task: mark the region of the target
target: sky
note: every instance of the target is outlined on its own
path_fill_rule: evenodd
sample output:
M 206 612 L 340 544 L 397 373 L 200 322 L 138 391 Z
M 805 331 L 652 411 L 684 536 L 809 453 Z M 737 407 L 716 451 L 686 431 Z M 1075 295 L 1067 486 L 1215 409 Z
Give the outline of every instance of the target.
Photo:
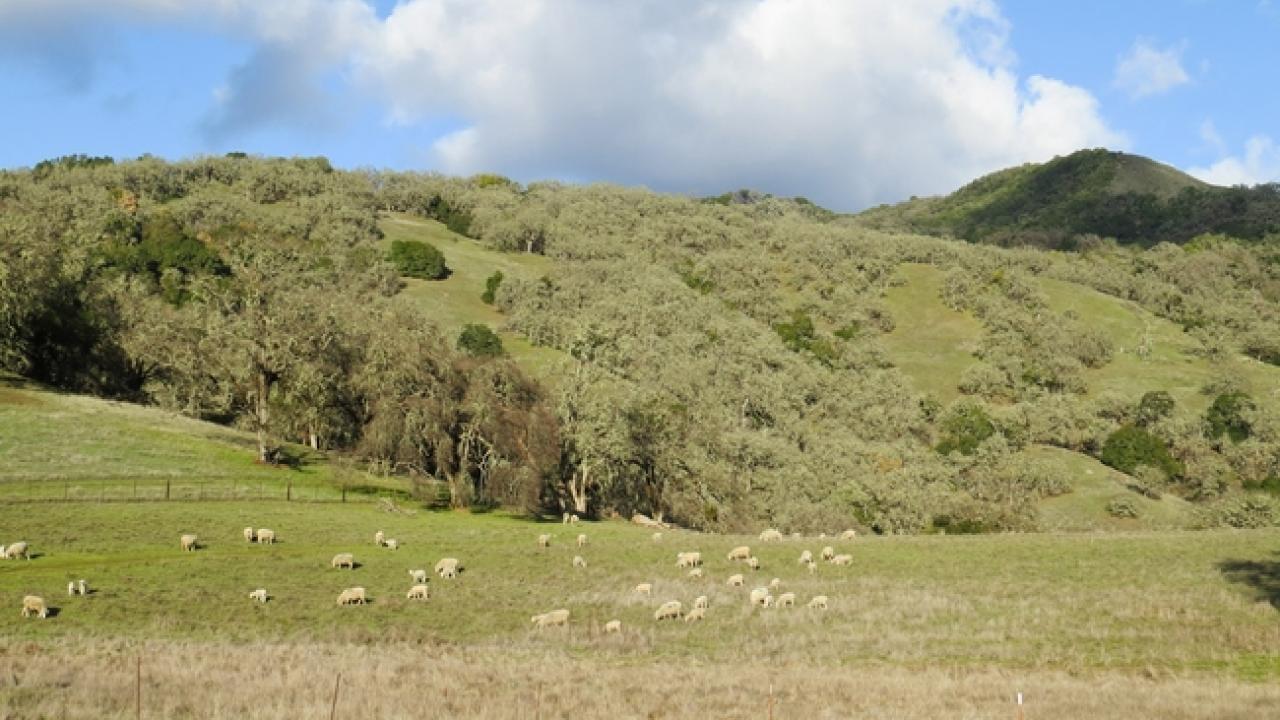
M 128 158 L 150 154 L 172 159 L 237 151 L 266 155 L 326 155 L 335 165 L 468 174 L 494 171 L 524 182 L 542 179 L 641 185 L 663 192 L 713 194 L 745 187 L 847 210 L 951 191 L 983 173 L 1096 146 L 1143 154 L 1220 185 L 1280 181 L 1280 95 L 1273 87 L 1280 62 L 1280 0 L 1075 0 L 1069 4 L 1036 0 L 403 0 L 0 0 L 0 167 L 21 167 L 74 152 Z

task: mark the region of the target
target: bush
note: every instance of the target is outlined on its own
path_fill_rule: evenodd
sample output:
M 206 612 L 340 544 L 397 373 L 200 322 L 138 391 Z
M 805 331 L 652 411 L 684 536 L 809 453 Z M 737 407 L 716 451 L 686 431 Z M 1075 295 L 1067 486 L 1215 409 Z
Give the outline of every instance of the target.
M 1119 497 L 1108 502 L 1105 508 L 1106 512 L 1110 515 L 1117 518 L 1122 518 L 1137 519 L 1140 515 L 1139 508 L 1132 498 L 1124 497 Z
M 972 455 L 981 444 L 995 433 L 995 425 L 980 406 L 969 404 L 962 404 L 952 408 L 942 422 L 942 439 L 936 447 L 938 452 L 945 455 L 957 450 L 965 455 Z
M 495 302 L 496 292 L 504 277 L 502 271 L 496 271 L 486 279 L 486 288 L 481 297 L 483 303 L 492 305 Z
M 494 357 L 501 356 L 504 352 L 500 338 L 486 325 L 473 323 L 465 326 L 459 337 L 457 345 L 458 349 L 474 357 Z
M 1201 524 L 1207 527 L 1229 527 L 1245 529 L 1266 528 L 1280 524 L 1280 511 L 1275 500 L 1263 495 L 1247 494 L 1226 499 L 1204 509 L 1200 515 Z
M 1207 411 L 1205 417 L 1207 436 L 1212 439 L 1221 439 L 1224 434 L 1235 444 L 1247 440 L 1251 433 L 1251 425 L 1245 417 L 1245 413 L 1254 409 L 1254 405 L 1250 397 L 1245 393 L 1236 391 L 1219 395 Z
M 1141 427 L 1147 427 L 1171 415 L 1175 407 L 1175 402 L 1173 398 L 1168 392 L 1161 390 L 1147 392 L 1143 395 L 1136 410 L 1136 424 Z
M 1183 474 L 1183 466 L 1172 457 L 1163 442 L 1142 428 L 1132 425 L 1125 425 L 1110 434 L 1105 441 L 1100 460 L 1108 466 L 1130 475 L 1134 475 L 1139 466 L 1147 466 L 1162 471 L 1166 478 L 1180 478 Z
M 434 280 L 446 278 L 448 273 L 444 256 L 434 247 L 421 241 L 392 241 L 389 259 L 402 275 L 427 280 Z

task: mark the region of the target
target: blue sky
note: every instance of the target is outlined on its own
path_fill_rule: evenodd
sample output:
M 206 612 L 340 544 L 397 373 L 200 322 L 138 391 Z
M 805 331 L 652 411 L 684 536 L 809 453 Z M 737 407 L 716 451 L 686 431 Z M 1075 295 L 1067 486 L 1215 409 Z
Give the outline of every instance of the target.
M 1145 154 L 1224 185 L 1280 180 L 1280 95 L 1270 89 L 1280 60 L 1280 3 L 1255 0 L 1048 3 L 1029 0 L 897 0 L 886 2 L 803 0 L 640 0 L 628 4 L 571 0 L 0 0 L 0 167 L 29 166 L 44 158 L 71 153 L 177 158 L 236 150 L 269 155 L 326 155 L 339 166 L 502 173 L 527 181 L 542 178 L 639 184 L 670 192 L 711 193 L 741 187 L 806 197 L 843 210 L 949 191 L 980 173 L 1085 147 L 1106 146 Z

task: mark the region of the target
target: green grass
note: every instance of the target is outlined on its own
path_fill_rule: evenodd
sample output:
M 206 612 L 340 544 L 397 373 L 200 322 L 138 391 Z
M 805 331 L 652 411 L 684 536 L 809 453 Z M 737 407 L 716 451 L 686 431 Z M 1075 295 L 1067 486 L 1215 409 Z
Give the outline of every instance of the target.
M 1127 488 L 1126 484 L 1131 478 L 1102 464 L 1094 458 L 1060 448 L 1038 447 L 1027 451 L 1030 457 L 1056 465 L 1072 478 L 1072 492 L 1043 500 L 1039 504 L 1039 522 L 1045 530 L 1080 531 L 1095 530 L 1122 531 L 1188 528 L 1193 522 L 1193 507 L 1186 500 L 1165 493 L 1160 500 L 1153 500 Z M 1106 510 L 1107 503 L 1120 498 L 1129 499 L 1139 509 L 1139 517 L 1134 519 L 1112 517 Z
M 917 391 L 929 393 L 945 404 L 957 398 L 960 394 L 957 387 L 962 372 L 975 362 L 971 349 L 984 332 L 981 323 L 970 315 L 947 308 L 939 298 L 945 274 L 935 266 L 920 264 L 903 264 L 898 271 L 905 282 L 886 291 L 885 302 L 895 321 L 895 329 L 881 338 L 891 358 L 904 373 Z
M 543 256 L 524 253 L 504 253 L 490 250 L 473 240 L 453 233 L 438 221 L 402 214 L 391 214 L 383 217 L 380 226 L 385 235 L 384 244 L 389 249 L 391 242 L 397 240 L 416 240 L 430 243 L 444 254 L 451 274 L 444 280 L 429 281 L 406 278 L 404 294 L 419 304 L 425 313 L 439 325 L 446 334 L 456 339 L 463 326 L 472 323 L 485 324 L 499 333 L 507 354 L 523 368 L 541 379 L 553 379 L 564 355 L 554 349 L 534 346 L 519 334 L 503 330 L 504 320 L 501 313 L 481 300 L 487 278 L 499 269 L 506 278 L 536 279 L 550 270 L 552 262 Z

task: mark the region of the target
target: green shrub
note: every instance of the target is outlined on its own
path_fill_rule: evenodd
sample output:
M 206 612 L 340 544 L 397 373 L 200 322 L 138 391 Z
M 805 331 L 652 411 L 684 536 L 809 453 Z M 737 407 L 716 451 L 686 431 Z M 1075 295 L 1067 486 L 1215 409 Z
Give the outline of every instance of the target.
M 1175 402 L 1173 398 L 1168 392 L 1161 390 L 1147 392 L 1143 395 L 1136 409 L 1136 424 L 1142 427 L 1147 427 L 1171 415 L 1175 407 Z
M 1247 494 L 1227 498 L 1203 509 L 1200 514 L 1200 524 L 1209 527 L 1229 527 L 1245 529 L 1267 528 L 1280 524 L 1280 510 L 1275 499 L 1259 494 Z
M 1142 428 L 1132 425 L 1125 425 L 1108 435 L 1101 454 L 1101 462 L 1126 474 L 1134 475 L 1140 466 L 1144 465 L 1162 471 L 1167 479 L 1182 478 L 1183 468 L 1179 462 L 1170 455 L 1168 449 L 1162 441 Z
M 941 425 L 942 439 L 936 447 L 937 452 L 945 455 L 957 450 L 965 455 L 972 455 L 982 443 L 995 433 L 995 425 L 985 411 L 979 406 L 967 403 L 955 406 L 948 412 Z
M 1212 439 L 1221 439 L 1224 434 L 1234 443 L 1242 442 L 1251 435 L 1251 427 L 1244 414 L 1254 409 L 1254 405 L 1250 397 L 1245 393 L 1236 391 L 1219 395 L 1207 411 L 1205 417 L 1207 436 Z
M 1125 497 L 1113 498 L 1105 507 L 1106 512 L 1113 517 L 1135 519 L 1141 515 L 1138 506 L 1131 498 Z
M 460 334 L 457 345 L 458 349 L 474 357 L 492 357 L 501 356 L 504 352 L 501 340 L 487 325 L 471 323 L 466 325 Z
M 433 246 L 419 241 L 397 241 L 392 242 L 389 259 L 401 274 L 410 277 L 429 280 L 444 279 L 449 273 L 443 254 Z
M 502 271 L 496 271 L 486 279 L 486 288 L 481 297 L 483 303 L 492 305 L 495 302 L 496 292 L 504 277 Z

